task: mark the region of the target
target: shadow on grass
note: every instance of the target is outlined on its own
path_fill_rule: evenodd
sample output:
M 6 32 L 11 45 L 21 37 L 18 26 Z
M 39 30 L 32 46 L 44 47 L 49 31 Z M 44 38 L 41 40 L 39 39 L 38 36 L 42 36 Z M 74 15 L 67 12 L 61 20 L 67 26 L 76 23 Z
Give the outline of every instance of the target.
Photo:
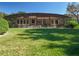
M 78 44 L 79 40 L 79 30 L 77 29 L 27 29 L 23 32 L 25 33 L 17 34 L 18 36 L 18 38 L 25 39 L 30 39 L 35 40 L 44 39 L 50 41 L 59 41 L 66 40 L 70 40 L 68 44 L 70 45 L 63 45 L 65 44 L 61 45 L 53 44 L 49 43 L 48 45 L 42 47 L 45 47 L 49 49 L 49 48 L 53 48 L 51 49 L 56 48 L 61 48 L 65 49 L 64 53 L 71 56 L 78 56 L 79 54 L 79 42 Z M 60 36 L 53 35 L 51 35 L 55 33 L 60 34 L 64 34 L 73 35 L 76 37 L 73 37 L 69 39 L 68 39 L 64 37 L 59 35 Z
M 62 33 L 62 35 L 66 34 L 70 35 L 79 36 L 79 30 L 77 29 L 27 29 L 23 32 L 25 33 L 17 34 L 19 37 L 19 38 L 28 39 L 29 39 L 29 38 L 34 40 L 43 39 L 54 41 L 55 40 L 60 40 L 69 39 L 64 36 L 60 36 Z M 55 33 L 59 35 L 54 35 Z M 52 36 L 52 34 L 53 34 L 53 35 Z M 72 38 L 72 37 L 71 36 L 71 38 Z
M 52 35 L 52 33 L 56 33 L 51 31 L 53 30 L 49 29 L 28 29 L 30 30 L 26 30 L 24 33 L 20 34 L 16 34 L 20 37 L 18 38 L 29 39 L 35 40 L 42 39 L 53 41 L 58 40 L 56 41 L 60 40 L 64 40 L 65 38 L 64 37 Z
M 79 56 L 79 44 L 74 44 L 66 45 L 62 44 L 64 45 L 56 44 L 50 43 L 47 45 L 42 46 L 48 49 L 52 49 L 57 48 L 61 49 L 60 48 L 64 49 L 64 53 L 68 56 Z M 51 52 L 53 52 L 52 50 Z

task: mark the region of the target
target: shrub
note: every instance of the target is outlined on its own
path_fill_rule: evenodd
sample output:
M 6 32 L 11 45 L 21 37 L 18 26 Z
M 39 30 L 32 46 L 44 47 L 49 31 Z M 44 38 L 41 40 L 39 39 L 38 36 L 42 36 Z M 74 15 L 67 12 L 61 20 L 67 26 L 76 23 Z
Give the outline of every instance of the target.
M 69 28 L 79 28 L 79 24 L 78 23 L 76 20 L 77 19 L 71 19 L 73 18 L 69 19 L 69 21 L 67 23 L 66 27 Z
M 79 24 L 75 26 L 74 29 L 79 29 Z
M 64 27 L 68 28 L 74 28 L 74 25 L 70 24 L 69 24 Z
M 0 18 L 0 34 L 2 34 L 6 32 L 7 32 L 7 31 L 9 27 L 7 20 L 6 20 L 2 18 Z

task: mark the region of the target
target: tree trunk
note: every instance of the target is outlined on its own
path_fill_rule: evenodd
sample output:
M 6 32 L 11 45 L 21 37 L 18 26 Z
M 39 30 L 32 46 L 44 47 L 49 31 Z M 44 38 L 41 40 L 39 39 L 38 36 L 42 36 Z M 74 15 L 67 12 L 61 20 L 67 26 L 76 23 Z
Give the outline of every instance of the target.
M 77 21 L 79 25 L 79 19 L 77 15 Z
M 78 25 L 79 23 L 79 19 L 77 19 Z

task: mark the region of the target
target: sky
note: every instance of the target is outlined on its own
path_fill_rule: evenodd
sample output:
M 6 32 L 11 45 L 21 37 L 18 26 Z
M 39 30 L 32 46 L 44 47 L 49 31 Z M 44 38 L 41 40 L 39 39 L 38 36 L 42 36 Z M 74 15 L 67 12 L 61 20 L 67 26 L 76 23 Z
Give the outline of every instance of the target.
M 37 13 L 43 13 L 41 12 L 45 13 L 49 13 L 60 14 L 65 14 L 66 13 L 66 9 L 68 4 L 68 2 L 0 2 L 0 12 L 3 12 L 8 14 L 20 12 L 25 12 L 29 13 L 30 12 L 35 13 L 39 12 Z

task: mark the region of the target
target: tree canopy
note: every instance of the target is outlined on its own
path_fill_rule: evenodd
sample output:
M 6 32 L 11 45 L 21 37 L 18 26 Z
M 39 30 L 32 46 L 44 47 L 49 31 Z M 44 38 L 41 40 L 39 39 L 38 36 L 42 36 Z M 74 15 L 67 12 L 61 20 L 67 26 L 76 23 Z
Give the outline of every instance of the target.
M 74 16 L 79 24 L 79 3 L 69 3 L 67 7 L 67 10 L 68 14 L 72 15 L 72 18 Z

